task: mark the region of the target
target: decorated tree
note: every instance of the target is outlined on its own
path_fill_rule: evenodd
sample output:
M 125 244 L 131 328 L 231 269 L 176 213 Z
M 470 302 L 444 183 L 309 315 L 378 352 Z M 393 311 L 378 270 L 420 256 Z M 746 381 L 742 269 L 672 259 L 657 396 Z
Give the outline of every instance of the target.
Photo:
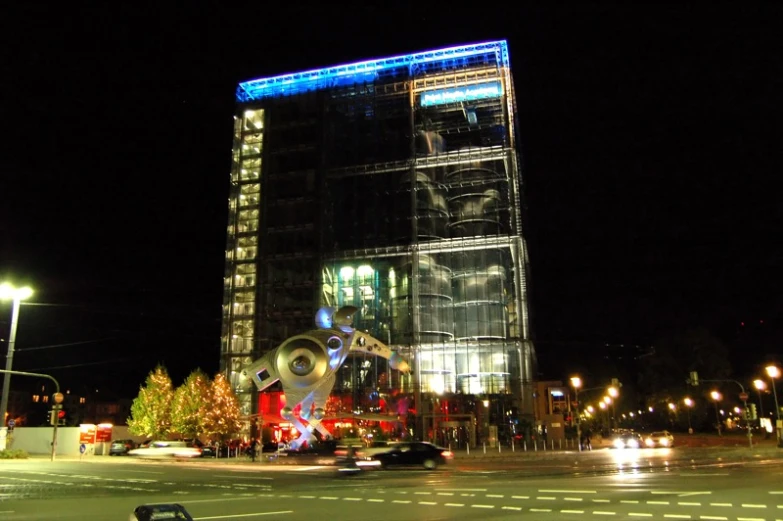
M 131 407 L 131 416 L 127 421 L 131 434 L 156 438 L 164 438 L 171 430 L 170 412 L 171 404 L 174 393 L 171 379 L 166 370 L 163 366 L 159 365 L 147 376 L 146 385 L 141 387 L 139 394 L 134 400 Z
M 237 434 L 241 428 L 239 403 L 237 398 L 224 374 L 218 373 L 211 382 L 209 394 L 209 406 L 205 414 L 204 423 L 205 433 L 214 439 L 225 440 Z
M 172 431 L 188 438 L 196 438 L 205 432 L 205 418 L 210 405 L 210 381 L 208 376 L 199 369 L 190 374 L 182 385 L 175 389 L 171 406 L 171 423 Z

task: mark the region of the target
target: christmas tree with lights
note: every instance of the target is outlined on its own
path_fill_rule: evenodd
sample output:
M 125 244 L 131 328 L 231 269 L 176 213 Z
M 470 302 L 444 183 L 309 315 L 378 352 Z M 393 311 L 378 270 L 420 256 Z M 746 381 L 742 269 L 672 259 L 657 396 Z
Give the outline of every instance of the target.
M 131 434 L 149 437 L 155 439 L 165 439 L 171 429 L 171 404 L 174 394 L 171 378 L 163 366 L 159 365 L 147 376 L 146 385 L 141 387 L 139 394 L 134 400 L 131 407 L 131 416 L 127 421 Z
M 211 382 L 209 394 L 209 406 L 206 412 L 204 424 L 205 432 L 210 438 L 223 441 L 229 439 L 239 433 L 241 427 L 239 403 L 237 398 L 224 374 L 218 373 Z
M 175 390 L 171 406 L 171 430 L 186 438 L 197 438 L 205 432 L 205 419 L 210 403 L 210 378 L 198 368 L 190 374 L 182 385 Z

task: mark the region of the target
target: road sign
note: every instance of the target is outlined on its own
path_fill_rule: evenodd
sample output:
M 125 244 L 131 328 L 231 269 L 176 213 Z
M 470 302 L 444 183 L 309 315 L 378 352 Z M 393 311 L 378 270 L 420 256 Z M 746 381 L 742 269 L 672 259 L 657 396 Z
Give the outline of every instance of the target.
M 739 394 L 739 399 L 743 401 L 747 401 L 749 397 L 749 396 L 747 393 L 743 392 Z
M 80 453 L 83 454 L 85 453 L 86 449 L 86 445 L 83 443 L 82 443 L 79 448 Z
M 58 392 L 53 394 L 53 399 L 56 404 L 60 404 L 62 403 L 64 399 L 64 395 L 63 394 Z
M 15 420 L 13 419 L 9 419 L 8 422 L 8 427 L 9 429 L 13 429 L 15 426 Z

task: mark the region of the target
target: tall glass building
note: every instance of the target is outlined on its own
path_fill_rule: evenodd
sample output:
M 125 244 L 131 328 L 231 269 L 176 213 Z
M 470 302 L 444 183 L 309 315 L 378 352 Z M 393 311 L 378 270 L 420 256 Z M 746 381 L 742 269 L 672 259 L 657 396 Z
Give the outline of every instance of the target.
M 314 313 L 320 306 L 357 306 L 355 326 L 382 340 L 409 360 L 414 371 L 406 376 L 391 370 L 384 359 L 353 357 L 342 367 L 327 412 L 334 418 L 372 413 L 397 415 L 405 430 L 440 441 L 465 436 L 472 440 L 512 433 L 519 419 L 533 414 L 533 359 L 528 310 L 528 257 L 523 231 L 520 166 L 516 145 L 514 93 L 506 41 L 493 41 L 370 60 L 243 82 L 238 85 L 229 206 L 221 360 L 247 415 L 277 412 L 242 374 L 242 368 L 291 336 L 314 328 Z

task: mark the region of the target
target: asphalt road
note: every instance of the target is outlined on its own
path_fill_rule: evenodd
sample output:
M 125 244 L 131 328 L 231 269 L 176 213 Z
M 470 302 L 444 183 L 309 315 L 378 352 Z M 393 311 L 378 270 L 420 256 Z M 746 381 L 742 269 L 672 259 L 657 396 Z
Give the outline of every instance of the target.
M 126 520 L 133 508 L 141 504 L 178 502 L 186 507 L 196 520 L 241 519 L 377 521 L 482 519 L 580 520 L 584 521 L 605 519 L 751 521 L 783 519 L 783 459 L 774 451 L 765 451 L 674 448 L 658 450 L 595 451 L 591 453 L 507 454 L 502 457 L 459 457 L 453 464 L 435 471 L 415 470 L 364 471 L 354 476 L 341 475 L 335 467 L 325 466 L 195 460 L 187 462 L 141 461 L 130 458 L 104 458 L 51 462 L 44 460 L 0 461 L 0 517 L 3 521 L 36 520 Z

